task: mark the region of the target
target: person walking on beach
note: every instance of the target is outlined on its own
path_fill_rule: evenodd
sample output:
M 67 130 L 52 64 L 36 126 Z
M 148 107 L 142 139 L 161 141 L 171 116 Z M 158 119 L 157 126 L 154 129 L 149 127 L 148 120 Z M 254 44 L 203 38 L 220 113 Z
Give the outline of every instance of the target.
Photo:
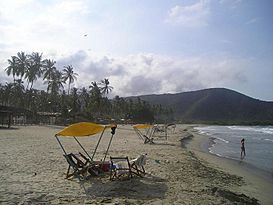
M 246 156 L 244 143 L 245 141 L 244 137 L 241 141 L 241 159 L 242 159 Z

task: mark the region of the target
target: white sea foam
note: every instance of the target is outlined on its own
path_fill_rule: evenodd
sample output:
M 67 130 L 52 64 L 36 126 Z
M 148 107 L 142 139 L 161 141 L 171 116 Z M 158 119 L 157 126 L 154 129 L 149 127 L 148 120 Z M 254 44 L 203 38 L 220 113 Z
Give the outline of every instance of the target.
M 273 128 L 271 127 L 255 127 L 239 126 L 228 126 L 229 129 L 234 130 L 249 131 L 254 132 L 258 132 L 268 134 L 273 134 Z
M 273 139 L 265 139 L 263 140 L 273 142 Z
M 262 128 L 262 132 L 268 134 L 272 134 L 273 136 L 273 128 Z
M 198 134 L 210 136 L 212 135 L 208 132 L 197 127 L 193 129 L 197 130 Z
M 220 157 L 222 157 L 222 155 L 214 152 L 210 149 L 209 148 L 209 153 L 216 155 Z
M 230 142 L 226 140 L 219 137 L 217 137 L 215 138 L 223 142 L 228 143 Z

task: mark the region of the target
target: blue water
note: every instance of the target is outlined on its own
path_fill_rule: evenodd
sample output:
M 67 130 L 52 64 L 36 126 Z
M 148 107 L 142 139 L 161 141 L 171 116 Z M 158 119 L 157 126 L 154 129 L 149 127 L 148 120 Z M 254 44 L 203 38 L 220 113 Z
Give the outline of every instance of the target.
M 196 127 L 194 128 L 200 132 L 200 134 L 208 135 L 213 142 L 208 151 L 219 156 L 233 159 L 240 160 L 241 144 L 240 142 L 242 138 L 245 138 L 246 157 L 242 160 L 262 170 L 272 172 L 273 170 L 273 126 L 207 126 L 205 127 Z

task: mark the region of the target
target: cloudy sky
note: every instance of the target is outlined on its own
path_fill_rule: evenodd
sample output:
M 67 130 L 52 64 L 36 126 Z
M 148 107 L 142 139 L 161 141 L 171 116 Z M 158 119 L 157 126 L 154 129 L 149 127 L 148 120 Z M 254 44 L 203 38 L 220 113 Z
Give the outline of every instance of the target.
M 62 70 L 64 65 L 72 65 L 79 75 L 74 87 L 89 87 L 90 82 L 108 78 L 114 89 L 112 95 L 126 96 L 130 95 L 170 93 L 182 92 L 214 87 L 224 87 L 238 91 L 255 98 L 273 101 L 273 1 L 269 0 L 167 0 L 33 0 L 1 0 L 0 8 L 0 83 L 13 80 L 3 71 L 7 64 L 7 60 L 21 50 L 27 53 L 36 52 L 43 52 L 43 57 L 56 60 L 58 68 Z M 34 82 L 34 88 L 44 88 L 40 82 Z

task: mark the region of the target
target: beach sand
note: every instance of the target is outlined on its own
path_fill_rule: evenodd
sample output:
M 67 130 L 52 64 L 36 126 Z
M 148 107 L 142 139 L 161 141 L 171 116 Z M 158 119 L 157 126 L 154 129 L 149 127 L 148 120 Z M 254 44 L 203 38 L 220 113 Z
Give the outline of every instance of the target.
M 272 193 L 272 183 L 264 184 L 266 190 L 261 190 L 262 182 L 256 183 L 254 176 L 243 176 L 241 171 L 236 172 L 234 167 L 225 168 L 223 160 L 219 164 L 214 156 L 201 151 L 198 147 L 203 139 L 185 125 L 179 125 L 174 132 L 169 131 L 168 141 L 163 136 L 154 138 L 155 144 L 144 144 L 129 125 L 124 126 L 119 125 L 112 142 L 107 159 L 111 156 L 127 156 L 132 159 L 146 152 L 148 159 L 145 168 L 147 173 L 143 178 L 135 177 L 129 180 L 122 180 L 110 181 L 109 176 L 99 177 L 93 177 L 84 182 L 80 182 L 76 179 L 67 180 L 65 177 L 68 165 L 54 136 L 63 127 L 43 126 L 22 126 L 11 129 L 0 129 L 0 204 L 130 204 L 260 204 L 269 204 L 273 197 L 268 194 L 263 195 L 262 191 L 266 193 Z M 94 160 L 102 159 L 110 138 L 110 132 L 106 131 Z M 61 138 L 62 143 L 68 152 L 76 153 L 82 150 L 73 139 Z M 96 136 L 81 138 L 80 141 L 91 154 L 99 137 L 97 134 Z M 193 138 L 187 147 L 180 145 Z

